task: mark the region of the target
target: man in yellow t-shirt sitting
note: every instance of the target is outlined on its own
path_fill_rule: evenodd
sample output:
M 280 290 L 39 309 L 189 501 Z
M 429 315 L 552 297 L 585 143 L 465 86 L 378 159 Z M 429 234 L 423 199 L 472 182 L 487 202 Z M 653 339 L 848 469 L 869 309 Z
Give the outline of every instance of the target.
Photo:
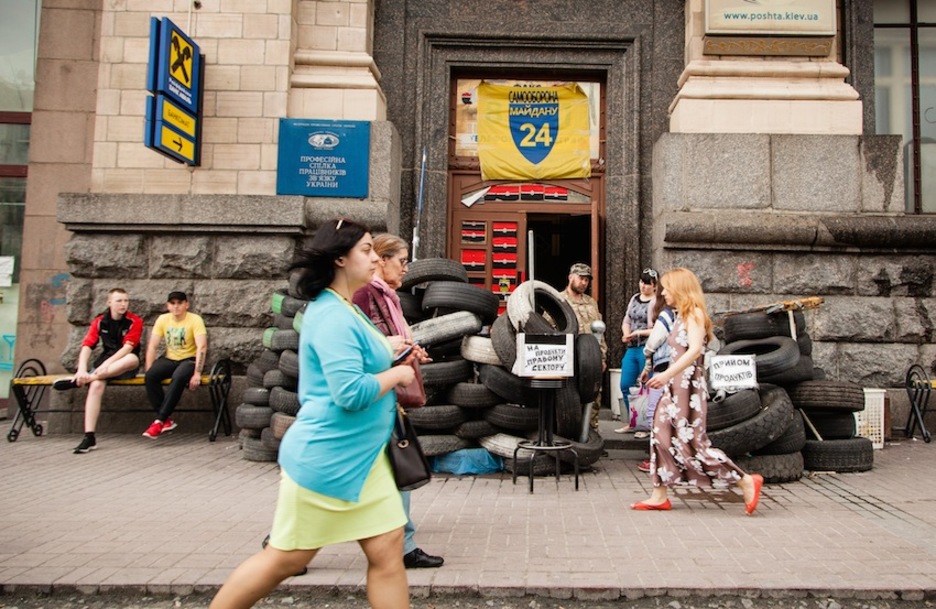
M 142 435 L 155 440 L 163 432 L 174 430 L 178 425 L 170 418 L 187 385 L 193 391 L 200 385 L 208 347 L 207 331 L 201 316 L 188 312 L 189 304 L 186 293 L 174 290 L 167 297 L 167 313 L 160 315 L 154 325 L 147 347 L 145 361 L 145 385 L 148 398 L 158 417 Z M 163 340 L 166 347 L 164 356 L 156 358 L 157 348 Z M 162 381 L 171 377 L 168 392 L 163 392 Z

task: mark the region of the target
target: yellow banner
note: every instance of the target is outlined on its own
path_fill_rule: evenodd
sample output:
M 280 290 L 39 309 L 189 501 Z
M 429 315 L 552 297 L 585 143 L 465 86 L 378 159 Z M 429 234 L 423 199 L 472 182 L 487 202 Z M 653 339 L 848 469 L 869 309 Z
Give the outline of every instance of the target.
M 576 83 L 550 87 L 517 87 L 482 83 L 478 87 L 478 153 L 483 180 L 512 180 L 582 178 L 590 177 L 589 109 L 587 96 Z

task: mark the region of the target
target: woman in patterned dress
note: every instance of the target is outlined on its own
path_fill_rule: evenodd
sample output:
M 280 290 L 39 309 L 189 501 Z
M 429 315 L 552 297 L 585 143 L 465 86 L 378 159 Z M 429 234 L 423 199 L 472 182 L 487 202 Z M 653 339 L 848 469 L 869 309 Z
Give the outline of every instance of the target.
M 668 342 L 672 350 L 671 366 L 664 371 L 653 376 L 647 384 L 652 388 L 663 388 L 664 392 L 655 411 L 651 444 L 651 471 L 653 491 L 648 499 L 631 505 L 631 509 L 665 511 L 673 507 L 667 496 L 667 488 L 680 484 L 709 487 L 716 480 L 738 484 L 743 493 L 746 514 L 751 515 L 757 506 L 763 481 L 761 475 L 745 473 L 720 450 L 712 447 L 705 430 L 707 407 L 703 354 L 706 343 L 712 336 L 710 319 L 707 313 L 703 292 L 698 278 L 688 269 L 678 268 L 667 272 L 660 278 L 666 303 L 676 311 L 677 317 Z

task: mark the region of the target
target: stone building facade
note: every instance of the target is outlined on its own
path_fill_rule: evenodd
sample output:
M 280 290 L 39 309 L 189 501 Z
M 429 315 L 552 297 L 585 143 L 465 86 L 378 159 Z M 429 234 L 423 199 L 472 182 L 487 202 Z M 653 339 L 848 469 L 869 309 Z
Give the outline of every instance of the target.
M 581 254 L 596 270 L 596 290 L 610 328 L 611 359 L 621 357 L 618 328 L 642 267 L 686 265 L 700 274 L 714 310 L 736 309 L 792 297 L 823 295 L 827 304 L 809 317 L 819 363 L 831 378 L 853 380 L 868 386 L 898 387 L 908 365 L 934 361 L 936 217 L 905 212 L 904 157 L 898 137 L 874 135 L 873 0 L 841 0 L 836 6 L 836 34 L 822 55 L 711 54 L 704 31 L 704 0 L 494 0 L 474 3 L 449 0 L 203 0 L 196 11 L 191 0 L 43 0 L 27 191 L 17 360 L 38 356 L 58 371 L 73 366 L 81 333 L 92 312 L 101 309 L 106 289 L 119 283 L 131 291 L 134 308 L 152 320 L 169 289 L 186 289 L 211 328 L 211 358 L 230 356 L 240 371 L 258 351 L 261 332 L 269 322 L 269 293 L 284 282 L 286 264 L 298 244 L 325 218 L 347 214 L 410 237 L 419 225 L 419 257 L 457 256 L 454 225 L 461 210 L 454 182 L 471 178 L 477 167 L 452 153 L 453 121 L 461 79 L 496 78 L 595 82 L 601 94 L 600 154 L 596 158 Z M 168 160 L 142 145 L 150 17 L 167 15 L 200 45 L 206 59 L 202 165 L 191 169 Z M 276 196 L 278 122 L 284 117 L 372 120 L 370 193 L 366 201 Z M 523 219 L 541 226 L 561 225 L 565 217 L 543 208 L 528 208 Z M 547 227 L 556 248 L 574 237 Z

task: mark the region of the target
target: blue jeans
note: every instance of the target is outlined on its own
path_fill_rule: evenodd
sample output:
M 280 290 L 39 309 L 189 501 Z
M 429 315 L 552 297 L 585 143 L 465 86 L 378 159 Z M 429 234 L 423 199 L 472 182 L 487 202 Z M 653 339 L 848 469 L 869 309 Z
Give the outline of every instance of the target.
M 416 528 L 410 516 L 410 491 L 401 491 L 400 494 L 402 499 L 404 511 L 407 517 L 407 522 L 404 528 L 404 538 L 403 555 L 408 554 L 417 548 L 414 538 Z
M 629 388 L 635 385 L 639 376 L 643 370 L 645 363 L 645 358 L 642 345 L 637 347 L 628 347 L 621 361 L 621 368 L 620 385 L 627 413 L 622 412 L 622 421 L 626 424 L 630 424 Z

